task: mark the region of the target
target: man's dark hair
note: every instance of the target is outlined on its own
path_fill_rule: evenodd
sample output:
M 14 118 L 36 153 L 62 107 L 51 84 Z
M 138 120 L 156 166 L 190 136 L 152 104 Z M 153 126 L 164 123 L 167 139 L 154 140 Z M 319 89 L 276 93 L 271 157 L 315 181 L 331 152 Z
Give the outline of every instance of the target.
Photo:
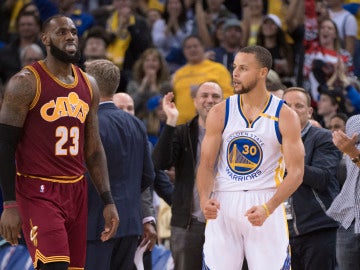
M 43 31 L 41 32 L 45 32 L 47 27 L 48 27 L 50 23 L 53 19 L 60 18 L 64 17 L 69 18 L 68 16 L 61 14 L 57 14 L 55 15 L 50 17 L 43 22 L 41 30 Z
M 330 118 L 330 120 L 334 118 L 338 118 L 344 121 L 344 123 L 346 123 L 348 119 L 348 116 L 344 113 L 340 113 L 342 112 L 338 113 L 334 115 Z
M 19 13 L 17 17 L 16 18 L 16 28 L 18 28 L 19 22 L 22 17 L 33 17 L 37 25 L 40 27 L 41 24 L 40 19 L 34 12 L 22 11 L 24 12 Z
M 240 53 L 253 54 L 255 55 L 256 60 L 260 63 L 261 67 L 265 67 L 269 70 L 271 69 L 272 65 L 272 56 L 270 52 L 265 48 L 261 46 L 255 45 L 256 46 L 251 46 L 245 47 L 239 50 Z
M 201 44 L 203 47 L 204 45 L 204 44 L 202 40 L 199 35 L 193 34 L 190 35 L 186 37 L 185 38 L 182 43 L 182 47 L 184 47 L 185 43 L 190 39 L 194 38 L 198 40 Z
M 103 40 L 107 46 L 109 45 L 111 41 L 111 37 L 104 27 L 96 25 L 89 29 L 84 35 L 84 45 L 88 39 L 91 38 L 98 38 Z

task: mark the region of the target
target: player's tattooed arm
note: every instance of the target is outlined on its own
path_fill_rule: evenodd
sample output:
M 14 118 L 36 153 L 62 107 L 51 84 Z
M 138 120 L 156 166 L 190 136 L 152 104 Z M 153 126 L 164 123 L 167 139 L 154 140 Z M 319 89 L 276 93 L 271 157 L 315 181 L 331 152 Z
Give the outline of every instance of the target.
M 0 113 L 0 184 L 2 189 L 4 202 L 4 210 L 2 213 L 0 223 L 0 235 L 7 241 L 14 245 L 18 244 L 18 238 L 20 238 L 21 220 L 17 205 L 15 199 L 15 177 L 16 173 L 15 160 L 15 153 L 17 145 L 21 138 L 22 134 L 22 127 L 26 118 L 27 113 L 36 93 L 36 81 L 34 75 L 27 70 L 23 70 L 11 78 L 7 85 L 2 106 Z
M 14 126 L 18 127 L 22 127 L 25 121 L 29 108 L 35 97 L 36 93 L 36 81 L 35 77 L 31 71 L 24 69 L 12 77 L 7 84 L 5 90 L 4 97 L 0 113 L 0 123 Z

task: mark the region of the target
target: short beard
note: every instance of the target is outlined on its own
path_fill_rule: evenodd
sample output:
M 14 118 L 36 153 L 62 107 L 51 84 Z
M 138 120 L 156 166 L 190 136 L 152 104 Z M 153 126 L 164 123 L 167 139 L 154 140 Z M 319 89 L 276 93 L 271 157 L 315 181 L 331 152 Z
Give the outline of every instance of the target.
M 67 53 L 61 50 L 52 43 L 52 41 L 50 41 L 50 52 L 52 56 L 53 56 L 58 60 L 67 64 L 76 63 L 78 63 L 80 59 L 80 54 L 79 50 L 73 55 Z
M 234 93 L 237 94 L 244 94 L 248 93 L 253 89 L 256 87 L 257 82 L 255 81 L 251 83 L 246 87 L 244 85 L 241 89 L 237 90 L 234 87 Z

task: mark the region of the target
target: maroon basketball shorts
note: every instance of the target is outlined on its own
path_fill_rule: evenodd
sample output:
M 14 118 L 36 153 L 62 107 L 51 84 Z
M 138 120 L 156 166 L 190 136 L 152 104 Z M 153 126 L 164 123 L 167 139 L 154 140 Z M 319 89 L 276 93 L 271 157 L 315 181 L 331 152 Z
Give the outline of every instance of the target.
M 45 263 L 58 262 L 69 262 L 69 269 L 84 269 L 86 254 L 86 237 L 87 215 L 87 183 L 84 177 L 81 180 L 73 182 L 60 181 L 51 179 L 38 178 L 31 176 L 17 175 L 16 194 L 22 220 L 22 227 L 26 242 L 35 267 L 39 267 L 39 262 Z

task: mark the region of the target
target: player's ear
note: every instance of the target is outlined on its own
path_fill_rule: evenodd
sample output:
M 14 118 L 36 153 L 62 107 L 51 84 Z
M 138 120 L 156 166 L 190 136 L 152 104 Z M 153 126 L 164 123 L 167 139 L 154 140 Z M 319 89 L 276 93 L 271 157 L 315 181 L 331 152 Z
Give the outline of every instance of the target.
M 260 73 L 261 77 L 265 77 L 266 78 L 269 71 L 269 69 L 265 67 L 263 67 L 260 69 Z
M 42 43 L 46 46 L 49 46 L 50 44 L 50 39 L 47 34 L 43 32 L 42 34 L 41 32 L 41 39 Z

